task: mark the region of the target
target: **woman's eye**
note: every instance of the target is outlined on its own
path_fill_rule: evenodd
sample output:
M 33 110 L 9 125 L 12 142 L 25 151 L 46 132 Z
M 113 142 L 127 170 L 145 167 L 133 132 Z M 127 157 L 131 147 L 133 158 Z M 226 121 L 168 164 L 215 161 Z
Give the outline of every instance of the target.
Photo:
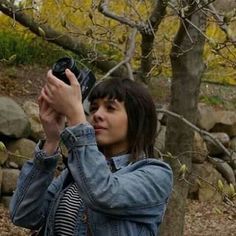
M 110 105 L 108 107 L 107 105 L 107 110 L 110 111 L 114 111 L 115 109 L 115 107 Z
M 91 113 L 97 112 L 96 111 L 98 108 L 94 106 L 90 106 L 89 111 Z

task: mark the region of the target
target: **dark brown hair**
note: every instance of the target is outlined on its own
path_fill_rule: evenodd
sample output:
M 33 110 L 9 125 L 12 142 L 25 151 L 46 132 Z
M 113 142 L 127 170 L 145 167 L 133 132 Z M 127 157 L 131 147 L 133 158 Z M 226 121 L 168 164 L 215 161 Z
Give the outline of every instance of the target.
M 143 152 L 144 152 L 147 157 L 154 157 L 154 147 L 157 128 L 157 118 L 155 105 L 153 101 L 151 96 L 148 91 L 143 85 L 139 83 L 126 78 L 111 78 L 103 81 L 97 84 L 90 94 L 88 99 L 90 103 L 96 99 L 101 98 L 116 99 L 120 102 L 124 101 L 124 103 L 128 118 L 128 136 L 130 151 L 133 160 L 137 160 L 141 157 Z

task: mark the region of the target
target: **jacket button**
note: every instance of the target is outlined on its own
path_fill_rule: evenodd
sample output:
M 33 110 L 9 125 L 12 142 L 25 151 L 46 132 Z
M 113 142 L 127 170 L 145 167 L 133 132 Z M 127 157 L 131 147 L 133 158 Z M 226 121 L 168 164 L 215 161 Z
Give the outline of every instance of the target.
M 85 223 L 87 222 L 87 216 L 88 215 L 84 214 L 81 219 L 82 219 L 82 222 Z

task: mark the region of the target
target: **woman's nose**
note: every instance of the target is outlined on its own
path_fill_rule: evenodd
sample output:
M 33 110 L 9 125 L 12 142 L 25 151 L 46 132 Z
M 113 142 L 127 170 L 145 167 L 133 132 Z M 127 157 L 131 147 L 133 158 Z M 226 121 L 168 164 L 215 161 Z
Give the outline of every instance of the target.
M 94 111 L 93 117 L 94 121 L 103 120 L 104 116 L 104 113 L 102 108 L 101 107 L 97 109 L 95 113 Z

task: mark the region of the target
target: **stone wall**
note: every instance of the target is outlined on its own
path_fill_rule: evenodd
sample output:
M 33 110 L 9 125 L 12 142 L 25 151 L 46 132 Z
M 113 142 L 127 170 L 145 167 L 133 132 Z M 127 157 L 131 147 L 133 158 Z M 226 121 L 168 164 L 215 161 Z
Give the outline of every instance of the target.
M 195 131 L 194 140 L 194 145 L 192 155 L 192 170 L 189 170 L 188 175 L 190 178 L 190 183 L 189 197 L 195 198 L 201 201 L 212 200 L 221 200 L 223 195 L 232 192 L 232 187 L 236 187 L 236 112 L 224 110 L 208 106 L 200 103 L 198 106 L 198 119 L 196 127 L 200 129 L 204 135 L 200 135 L 200 133 Z M 158 136 L 156 140 L 156 145 L 159 154 L 164 152 L 165 146 L 164 147 L 165 142 L 166 122 L 167 116 L 164 114 L 159 114 L 159 129 Z M 223 183 L 224 188 L 220 192 L 218 187 L 219 183 Z M 222 146 L 222 147 L 214 143 L 214 140 L 218 140 Z M 227 155 L 228 152 L 231 155 Z
M 189 174 L 191 183 L 190 186 L 189 196 L 203 201 L 222 198 L 217 192 L 216 186 L 220 180 L 227 188 L 231 182 L 235 187 L 236 161 L 235 151 L 236 149 L 236 112 L 216 109 L 199 103 L 199 113 L 197 127 L 208 132 L 215 139 L 219 140 L 227 150 L 233 153 L 231 157 L 226 155 L 223 149 L 213 144 L 211 140 L 201 136 L 199 133 L 195 132 L 193 156 L 193 167 Z M 44 133 L 39 117 L 39 109 L 37 104 L 32 102 L 27 102 L 21 107 L 14 101 L 7 97 L 0 97 L 0 140 L 6 147 L 6 149 L 1 149 L 0 154 L 0 196 L 1 200 L 4 204 L 8 205 L 13 192 L 16 187 L 17 179 L 24 162 L 32 158 L 35 146 L 39 139 L 44 139 Z M 156 142 L 156 147 L 159 154 L 164 152 L 165 135 L 166 127 L 166 115 L 162 114 L 158 114 L 159 126 L 158 136 Z

